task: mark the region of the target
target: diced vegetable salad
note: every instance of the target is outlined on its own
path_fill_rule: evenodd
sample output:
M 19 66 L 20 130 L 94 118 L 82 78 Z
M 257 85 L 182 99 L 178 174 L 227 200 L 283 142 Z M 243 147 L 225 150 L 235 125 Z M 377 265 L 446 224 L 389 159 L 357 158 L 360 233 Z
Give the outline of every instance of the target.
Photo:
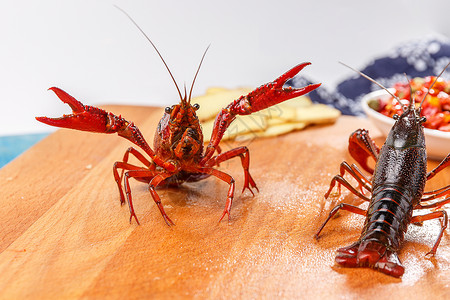
M 421 116 L 425 116 L 427 121 L 423 124 L 425 128 L 435 129 L 443 131 L 450 132 L 450 82 L 439 78 L 430 91 L 422 105 Z M 402 115 L 402 105 L 409 105 L 410 91 L 412 92 L 416 107 L 418 107 L 429 88 L 435 80 L 435 75 L 423 78 L 415 78 L 411 80 L 411 90 L 408 83 L 396 83 L 394 86 L 396 96 L 400 99 L 401 103 L 392 97 L 383 97 L 369 101 L 369 106 L 379 112 L 387 116 L 391 117 L 395 114 Z

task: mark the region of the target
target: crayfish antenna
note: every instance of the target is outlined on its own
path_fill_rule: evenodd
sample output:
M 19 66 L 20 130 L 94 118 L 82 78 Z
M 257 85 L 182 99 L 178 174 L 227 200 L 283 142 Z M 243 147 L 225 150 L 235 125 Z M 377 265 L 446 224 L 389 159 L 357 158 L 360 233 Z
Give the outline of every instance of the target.
M 182 100 L 183 104 L 186 105 L 187 103 L 187 94 L 186 83 L 184 83 L 184 96 Z
M 407 106 L 408 111 L 412 111 L 410 110 L 413 109 L 415 101 L 413 95 L 412 89 L 411 82 L 408 77 L 406 73 L 404 73 L 405 76 L 409 86 L 410 94 L 410 98 L 409 102 L 410 100 L 408 107 Z M 402 110 L 405 111 L 405 110 L 402 105 Z
M 202 57 L 196 72 L 190 89 L 188 100 L 187 99 L 188 104 L 190 104 L 191 98 L 192 93 L 194 85 L 195 82 L 200 69 L 202 65 L 204 59 L 207 52 L 210 47 L 210 45 L 208 45 Z
M 168 71 L 171 78 L 174 83 L 179 95 L 181 101 L 183 101 L 183 98 L 181 92 L 175 79 L 170 69 L 159 51 L 155 45 L 147 35 L 134 20 L 126 11 L 116 5 L 114 5 L 114 6 L 127 16 L 131 21 L 138 29 L 150 43 L 157 53 L 161 59 L 164 65 Z
M 339 63 L 348 68 L 354 71 L 359 74 L 363 77 L 374 83 L 383 89 L 388 93 L 395 99 L 400 103 L 400 99 L 392 93 L 385 87 L 380 83 L 376 81 L 376 80 L 361 72 L 360 71 L 353 68 L 349 66 L 342 62 L 339 62 Z M 403 106 L 402 109 L 403 111 Z
M 114 5 L 115 7 L 125 14 L 138 29 L 150 43 L 157 53 L 168 71 L 171 78 L 174 83 L 180 98 L 181 102 L 185 103 L 190 104 L 190 103 L 193 87 L 202 64 L 206 54 L 210 46 L 209 44 L 202 57 L 199 65 L 196 72 L 190 89 L 189 96 L 190 97 L 187 97 L 186 88 L 185 86 L 185 95 L 184 99 L 183 97 L 180 90 L 178 85 L 170 69 L 159 51 L 155 45 L 147 35 L 134 20 L 126 11 L 116 5 Z

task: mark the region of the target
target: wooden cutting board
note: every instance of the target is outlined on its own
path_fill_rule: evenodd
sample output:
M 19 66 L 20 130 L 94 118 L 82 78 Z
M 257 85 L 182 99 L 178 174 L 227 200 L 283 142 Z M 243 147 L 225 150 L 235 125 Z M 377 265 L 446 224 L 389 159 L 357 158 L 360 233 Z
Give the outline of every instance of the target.
M 335 125 L 310 127 L 305 130 L 278 137 L 247 142 L 251 155 L 250 171 L 260 190 L 254 197 L 247 191 L 242 194 L 243 174 L 239 159 L 223 163 L 219 168 L 233 176 L 237 183 L 237 194 L 233 204 L 231 221 L 218 222 L 224 208 L 228 185 L 213 178 L 178 188 L 163 188 L 158 191 L 167 212 L 176 225 L 169 228 L 164 222 L 145 185 L 134 180 L 131 187 L 136 211 L 141 224 L 129 223 L 129 212 L 127 206 L 120 206 L 117 188 L 112 175 L 112 164 L 121 158 L 130 143 L 115 136 L 60 130 L 54 133 L 0 170 L 1 193 L 0 218 L 0 299 L 122 298 L 243 298 L 247 299 L 300 298 L 442 298 L 450 296 L 450 239 L 446 232 L 435 257 L 430 259 L 424 257 L 434 242 L 440 227 L 438 220 L 428 221 L 422 226 L 410 226 L 400 257 L 406 269 L 403 279 L 396 279 L 372 270 L 341 268 L 334 264 L 335 250 L 357 240 L 364 218 L 344 212 L 329 222 L 318 242 L 312 237 L 329 209 L 323 198 L 332 176 L 339 172 L 339 163 L 343 160 L 351 161 L 346 149 L 349 134 L 358 127 L 368 128 L 374 138 L 380 134 L 366 119 L 342 116 Z M 161 108 L 109 106 L 105 108 L 136 122 L 150 142 L 162 112 Z M 450 183 L 449 168 L 428 182 L 427 191 Z M 354 203 L 356 198 L 345 190 L 339 201 Z M 221 147 L 225 150 L 242 144 L 224 142 Z

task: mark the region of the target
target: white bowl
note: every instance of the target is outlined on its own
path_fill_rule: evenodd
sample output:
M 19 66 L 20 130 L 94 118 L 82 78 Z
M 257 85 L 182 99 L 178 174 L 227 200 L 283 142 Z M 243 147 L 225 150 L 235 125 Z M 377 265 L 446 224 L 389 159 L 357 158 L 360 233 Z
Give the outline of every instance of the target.
M 450 152 L 450 132 L 445 132 L 437 130 L 425 128 L 424 130 L 428 157 L 431 159 L 440 160 L 447 156 Z M 380 90 L 369 93 L 362 98 L 362 105 L 363 109 L 373 124 L 381 131 L 384 136 L 387 136 L 394 123 L 393 119 L 382 114 L 376 111 L 368 106 L 368 102 L 373 99 L 379 98 L 384 96 L 389 97 L 389 95 L 385 90 Z

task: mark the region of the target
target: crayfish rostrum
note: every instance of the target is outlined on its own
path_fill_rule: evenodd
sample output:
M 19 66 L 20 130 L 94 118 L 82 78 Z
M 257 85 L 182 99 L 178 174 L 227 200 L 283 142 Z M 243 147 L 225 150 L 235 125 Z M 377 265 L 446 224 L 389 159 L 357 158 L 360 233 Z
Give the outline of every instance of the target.
M 220 219 L 221 221 L 227 214 L 230 219 L 230 212 L 235 189 L 235 181 L 232 176 L 216 168 L 220 163 L 235 157 L 240 157 L 244 172 L 244 183 L 243 192 L 246 188 L 253 194 L 252 188 L 258 190 L 255 182 L 249 172 L 249 151 L 247 147 L 243 146 L 221 153 L 219 144 L 226 130 L 237 115 L 246 115 L 256 112 L 292 98 L 303 95 L 317 88 L 321 84 L 312 84 L 302 88 L 283 87 L 287 80 L 293 77 L 310 63 L 303 63 L 296 66 L 275 80 L 262 86 L 232 102 L 217 115 L 209 145 L 204 149 L 202 130 L 195 111 L 199 109 L 199 104 L 191 104 L 191 97 L 192 89 L 203 59 L 204 54 L 188 95 L 185 89 L 183 97 L 175 80 L 161 55 L 154 45 L 142 30 L 138 27 L 157 52 L 167 69 L 178 91 L 180 98 L 180 103 L 166 108 L 164 114 L 157 127 L 153 149 L 148 144 L 135 124 L 104 110 L 83 104 L 59 88 L 54 87 L 50 88 L 61 100 L 72 108 L 73 114 L 59 118 L 37 117 L 38 121 L 54 126 L 93 132 L 108 133 L 117 133 L 138 146 L 149 156 L 150 160 L 135 148 L 129 148 L 125 153 L 123 160 L 115 163 L 113 169 L 113 173 L 119 189 L 121 205 L 127 199 L 130 212 L 130 223 L 133 218 L 139 223 L 133 208 L 129 182 L 130 177 L 147 184 L 152 197 L 168 225 L 174 224 L 165 212 L 155 188 L 164 185 L 178 185 L 184 182 L 195 182 L 206 178 L 212 175 L 228 183 L 229 187 L 225 208 Z M 128 163 L 129 155 L 136 157 L 144 166 L 138 166 Z

